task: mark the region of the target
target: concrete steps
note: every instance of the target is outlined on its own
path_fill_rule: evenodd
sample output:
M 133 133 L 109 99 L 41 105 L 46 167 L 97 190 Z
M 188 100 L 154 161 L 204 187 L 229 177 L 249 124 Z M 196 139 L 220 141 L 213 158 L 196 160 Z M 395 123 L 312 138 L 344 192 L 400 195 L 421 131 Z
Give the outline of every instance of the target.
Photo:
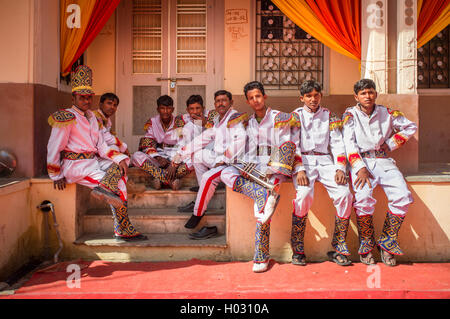
M 156 191 L 148 186 L 148 174 L 136 168 L 130 168 L 128 174 L 129 184 L 135 184 L 128 189 L 128 213 L 131 221 L 138 231 L 148 236 L 149 240 L 134 242 L 116 242 L 113 238 L 113 220 L 109 206 L 96 200 L 89 196 L 88 208 L 81 217 L 83 233 L 74 243 L 79 256 L 83 258 L 116 261 L 148 261 L 185 260 L 193 258 L 217 260 L 227 260 L 226 219 L 225 199 L 226 193 L 225 189 L 218 189 L 209 204 L 205 215 L 195 229 L 188 229 L 183 227 L 193 212 L 179 213 L 176 208 L 183 206 L 195 200 L 197 193 L 189 190 L 190 187 L 197 186 L 197 181 L 194 172 L 182 179 L 182 189 L 175 191 L 164 188 Z M 217 226 L 218 236 L 204 240 L 193 240 L 187 235 L 200 229 L 204 226 Z
M 133 225 L 142 233 L 175 233 L 188 234 L 194 230 L 185 228 L 184 225 L 190 217 L 191 213 L 178 213 L 175 208 L 133 208 L 128 210 L 129 217 Z M 85 234 L 109 234 L 113 228 L 113 221 L 110 209 L 90 209 L 83 218 L 83 228 Z M 209 209 L 196 228 L 196 230 L 204 226 L 217 226 L 218 232 L 223 234 L 225 231 L 225 211 L 221 209 Z

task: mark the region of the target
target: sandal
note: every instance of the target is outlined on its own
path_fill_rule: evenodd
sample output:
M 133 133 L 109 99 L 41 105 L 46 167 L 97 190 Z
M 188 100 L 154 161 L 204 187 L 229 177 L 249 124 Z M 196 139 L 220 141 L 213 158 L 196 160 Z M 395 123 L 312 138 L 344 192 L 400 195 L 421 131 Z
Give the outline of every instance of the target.
M 388 252 L 383 250 L 383 249 L 378 248 L 380 252 L 381 259 L 384 264 L 390 267 L 393 267 L 397 265 L 396 260 L 394 256 Z M 385 253 L 389 255 L 387 257 L 385 254 Z
M 334 251 L 331 251 L 327 253 L 327 254 L 331 261 L 332 261 L 341 266 L 347 266 L 352 264 L 352 263 L 346 256 Z M 340 258 L 340 259 L 338 258 L 339 256 Z
M 305 266 L 306 264 L 306 258 L 305 254 L 294 254 L 292 257 L 292 264 L 296 265 Z
M 370 265 L 375 265 L 376 263 L 374 258 L 370 251 L 369 253 L 365 254 L 361 254 L 360 256 L 360 260 L 363 264 Z M 369 255 L 370 253 L 370 257 Z M 368 259 L 365 259 L 366 258 Z

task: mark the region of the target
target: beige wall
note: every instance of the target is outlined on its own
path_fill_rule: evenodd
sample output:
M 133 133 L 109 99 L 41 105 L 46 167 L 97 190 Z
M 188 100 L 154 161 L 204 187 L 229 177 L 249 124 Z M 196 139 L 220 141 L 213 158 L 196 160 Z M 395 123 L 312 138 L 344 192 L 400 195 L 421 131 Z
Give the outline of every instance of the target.
M 38 256 L 40 247 L 39 235 L 37 227 L 37 219 L 31 214 L 30 205 L 30 181 L 26 180 L 7 186 L 0 187 L 0 201 L 2 208 L 0 215 L 0 281 L 4 280 L 16 270 L 28 261 L 31 256 Z
M 22 0 L 18 1 L 0 0 L 0 40 L 2 44 L 2 49 L 0 53 L 0 83 L 37 83 L 57 87 L 59 76 L 58 70 L 59 61 L 58 33 L 59 25 L 58 14 L 59 0 L 48 0 L 44 1 L 32 0 Z
M 116 43 L 115 12 L 107 22 L 102 30 L 90 45 L 86 51 L 86 64 L 93 69 L 93 88 L 97 96 L 107 92 L 115 92 L 115 81 L 116 63 L 115 59 L 116 55 Z
M 77 186 L 73 184 L 67 186 L 66 190 L 62 191 L 55 190 L 51 179 L 28 179 L 17 183 L 0 187 L 0 204 L 2 208 L 0 215 L 0 281 L 4 280 L 31 259 L 42 259 L 45 255 L 45 227 L 43 213 L 36 207 L 45 200 L 51 201 L 55 206 L 56 217 L 64 247 L 63 251 L 59 254 L 60 259 L 69 258 L 72 247 L 72 243 L 76 238 L 79 224 L 76 213 L 77 207 L 82 215 L 81 205 L 83 192 L 77 193 Z M 48 238 L 48 256 L 51 260 L 59 247 L 58 242 L 51 215 L 48 215 L 50 228 Z
M 13 1 L 7 0 L 0 0 L 0 41 L 2 44 L 2 50 L 0 50 L 0 82 L 29 83 L 33 81 L 33 46 L 34 36 L 33 24 L 34 20 L 33 11 L 34 0 Z
M 414 198 L 414 202 L 411 206 L 400 231 L 399 236 L 400 244 L 406 255 L 397 258 L 404 262 L 421 261 L 434 262 L 446 261 L 450 260 L 450 216 L 449 212 L 450 200 L 447 195 L 450 190 L 450 183 L 412 183 L 408 184 Z M 253 201 L 245 196 L 227 189 L 227 237 L 232 260 L 252 260 L 254 247 L 254 237 L 256 222 L 253 216 Z M 331 244 L 334 228 L 335 209 L 325 189 L 319 182 L 315 184 L 315 200 L 309 213 L 305 235 L 305 252 L 309 261 L 322 261 L 327 259 L 326 253 L 332 250 Z M 284 262 L 290 262 L 292 254 L 290 243 L 291 224 L 293 208 L 292 203 L 295 193 L 292 183 L 284 183 L 280 189 L 281 199 L 271 223 L 270 248 L 271 258 Z M 387 198 L 379 187 L 375 189 L 374 196 L 377 200 L 374 221 L 376 240 L 379 237 L 387 209 Z M 358 263 L 359 259 L 357 254 L 358 242 L 355 214 L 352 213 L 350 226 L 347 238 L 352 260 Z M 374 253 L 379 260 L 378 252 Z

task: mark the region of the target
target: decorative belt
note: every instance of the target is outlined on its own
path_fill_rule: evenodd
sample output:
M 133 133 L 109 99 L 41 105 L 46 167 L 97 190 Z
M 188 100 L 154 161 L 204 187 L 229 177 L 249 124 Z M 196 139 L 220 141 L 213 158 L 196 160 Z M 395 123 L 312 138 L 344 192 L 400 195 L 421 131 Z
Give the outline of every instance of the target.
M 324 153 L 313 151 L 309 151 L 307 152 L 301 152 L 302 155 L 329 155 L 328 153 Z
M 67 151 L 61 151 L 63 159 L 74 160 L 90 159 L 94 159 L 96 156 L 94 152 L 80 153 L 73 152 Z
M 173 148 L 177 146 L 176 144 L 171 144 L 161 143 L 156 145 L 158 146 L 156 147 L 163 148 Z
M 264 155 L 270 156 L 271 154 L 272 147 L 270 146 L 262 146 L 258 145 L 257 148 L 257 156 Z
M 371 151 L 361 152 L 360 154 L 362 158 L 389 158 L 384 150 L 373 150 Z

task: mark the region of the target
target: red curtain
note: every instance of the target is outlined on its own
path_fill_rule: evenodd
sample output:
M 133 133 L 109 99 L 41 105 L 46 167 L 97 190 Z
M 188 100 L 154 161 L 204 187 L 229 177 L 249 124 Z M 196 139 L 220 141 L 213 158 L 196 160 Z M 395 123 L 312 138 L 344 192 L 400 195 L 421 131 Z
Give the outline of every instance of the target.
M 69 65 L 63 72 L 69 72 L 74 62 L 79 58 L 92 42 L 102 29 L 115 10 L 120 1 L 121 0 L 97 0 L 94 7 L 93 11 L 79 47 L 73 59 Z
M 361 59 L 361 7 L 360 0 L 333 1 L 325 0 L 306 0 L 307 3 L 327 30 L 341 45 L 344 48 L 360 59 Z
M 430 27 L 442 13 L 447 7 L 450 3 L 450 0 L 425 0 L 422 5 L 418 19 L 417 26 L 417 37 L 419 38 L 423 35 L 425 31 L 429 29 Z

